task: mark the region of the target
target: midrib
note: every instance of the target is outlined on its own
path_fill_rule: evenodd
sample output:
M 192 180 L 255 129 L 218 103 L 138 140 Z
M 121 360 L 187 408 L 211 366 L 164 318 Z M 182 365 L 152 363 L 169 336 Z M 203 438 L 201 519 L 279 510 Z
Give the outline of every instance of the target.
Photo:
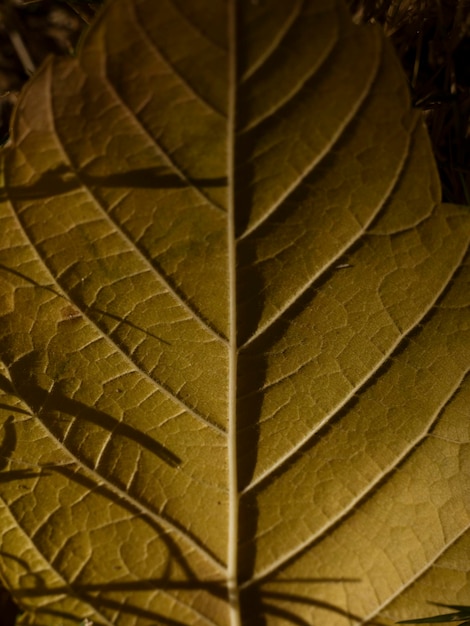
M 238 580 L 238 532 L 239 496 L 237 470 L 237 354 L 236 265 L 235 196 L 235 148 L 237 67 L 236 66 L 236 0 L 230 0 L 228 10 L 228 80 L 227 157 L 228 190 L 227 207 L 228 222 L 227 226 L 228 240 L 229 309 L 229 322 L 230 326 L 229 339 L 228 424 L 227 444 L 228 448 L 228 473 L 229 489 L 228 512 L 227 581 L 230 617 L 230 626 L 241 626 L 241 619 Z

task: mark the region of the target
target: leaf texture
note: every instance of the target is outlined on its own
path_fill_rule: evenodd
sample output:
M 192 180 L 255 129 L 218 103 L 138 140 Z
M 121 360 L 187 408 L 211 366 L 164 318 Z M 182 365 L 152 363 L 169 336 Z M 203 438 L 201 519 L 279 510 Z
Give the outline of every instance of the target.
M 50 59 L 26 88 L 15 115 L 11 144 L 2 154 L 3 185 L 0 213 L 0 416 L 3 424 L 0 463 L 1 576 L 35 626 L 71 625 L 85 618 L 107 626 L 193 625 L 208 626 L 381 624 L 427 614 L 426 600 L 469 602 L 470 515 L 468 213 L 463 207 L 440 204 L 440 188 L 425 129 L 418 114 L 410 109 L 406 84 L 391 50 L 377 30 L 353 26 L 344 5 L 329 0 L 248 2 L 112 0 L 88 33 L 75 60 Z

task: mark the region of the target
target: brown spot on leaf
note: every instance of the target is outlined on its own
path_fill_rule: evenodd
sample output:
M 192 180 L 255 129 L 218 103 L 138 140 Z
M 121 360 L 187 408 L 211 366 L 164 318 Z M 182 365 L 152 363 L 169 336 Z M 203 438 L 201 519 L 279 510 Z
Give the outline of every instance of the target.
M 71 305 L 67 305 L 61 309 L 62 320 L 72 320 L 77 319 L 81 317 L 81 313 Z

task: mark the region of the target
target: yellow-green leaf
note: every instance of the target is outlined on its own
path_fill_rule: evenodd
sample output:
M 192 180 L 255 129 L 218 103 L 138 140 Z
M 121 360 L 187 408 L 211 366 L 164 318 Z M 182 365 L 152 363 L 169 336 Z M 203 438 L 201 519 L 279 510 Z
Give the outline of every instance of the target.
M 107 626 L 255 626 L 384 624 L 428 615 L 427 600 L 468 604 L 470 539 L 469 366 L 468 210 L 440 203 L 440 189 L 422 120 L 409 106 L 406 84 L 391 49 L 377 29 L 354 27 L 344 6 L 334 1 L 234 0 L 112 0 L 90 30 L 75 60 L 49 59 L 24 92 L 14 118 L 11 145 L 1 154 L 3 177 L 0 213 L 0 416 L 3 427 L 0 454 L 0 575 L 26 613 L 22 623 L 38 626 L 69 626 L 85 619 Z

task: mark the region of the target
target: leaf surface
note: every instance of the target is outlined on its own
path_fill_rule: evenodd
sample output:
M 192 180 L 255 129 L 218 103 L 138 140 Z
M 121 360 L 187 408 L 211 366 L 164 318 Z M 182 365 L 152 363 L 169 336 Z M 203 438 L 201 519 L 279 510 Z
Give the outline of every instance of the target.
M 0 463 L 1 575 L 35 626 L 68 625 L 89 617 L 96 624 L 121 626 L 182 625 L 216 626 L 389 624 L 394 620 L 427 615 L 426 600 L 468 602 L 470 532 L 468 243 L 470 227 L 465 208 L 440 204 L 440 188 L 423 123 L 409 105 L 406 85 L 390 47 L 375 29 L 353 27 L 344 6 L 327 0 L 304 2 L 166 2 L 113 0 L 91 28 L 75 60 L 49 59 L 25 91 L 14 119 L 12 144 L 2 153 L 3 186 L 0 222 L 0 414 L 3 426 Z

